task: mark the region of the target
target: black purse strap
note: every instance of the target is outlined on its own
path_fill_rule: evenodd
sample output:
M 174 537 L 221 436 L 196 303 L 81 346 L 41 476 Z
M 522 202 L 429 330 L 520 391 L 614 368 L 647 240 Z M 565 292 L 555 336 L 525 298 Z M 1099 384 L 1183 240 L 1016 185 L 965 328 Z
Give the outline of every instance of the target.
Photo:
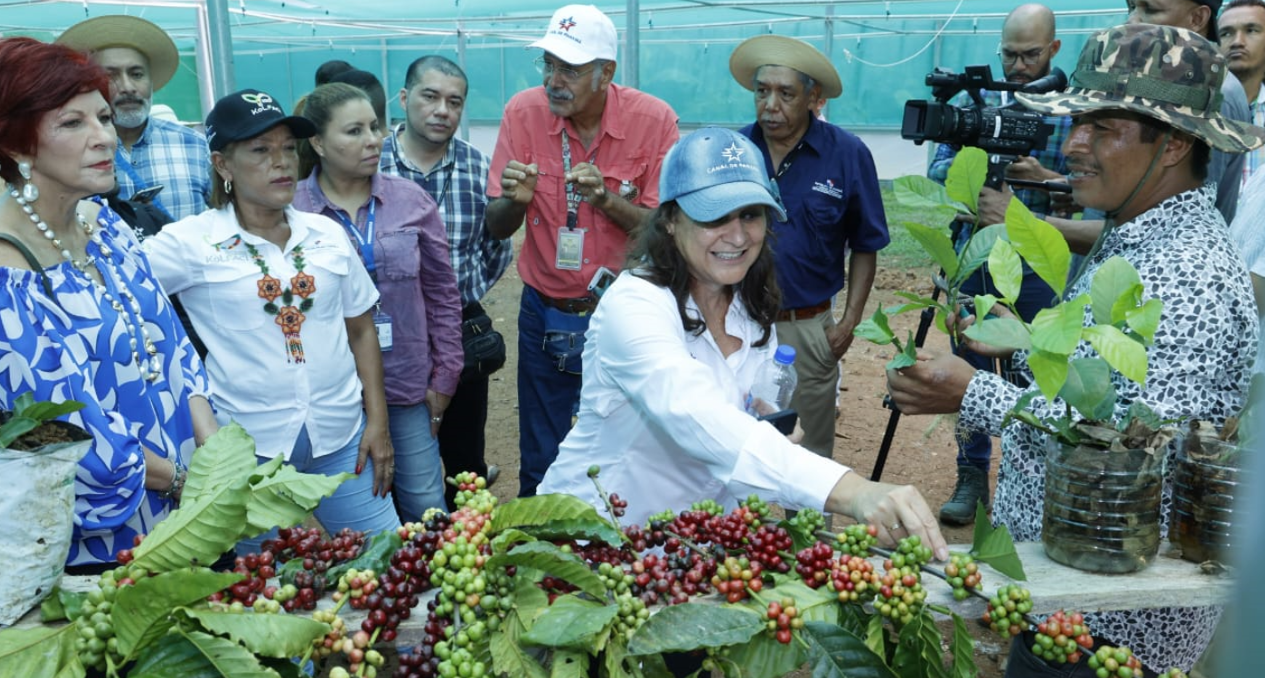
M 41 278 L 44 291 L 49 298 L 56 301 L 51 282 L 44 268 L 38 261 L 29 248 L 14 236 L 6 233 L 0 233 L 0 239 L 9 243 L 15 247 L 24 257 L 34 272 L 37 272 Z

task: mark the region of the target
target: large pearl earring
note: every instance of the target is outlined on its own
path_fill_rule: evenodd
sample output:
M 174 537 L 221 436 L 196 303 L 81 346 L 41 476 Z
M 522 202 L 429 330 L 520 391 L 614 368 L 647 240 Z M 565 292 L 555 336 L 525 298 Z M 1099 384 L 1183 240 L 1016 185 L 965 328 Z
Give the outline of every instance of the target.
M 18 171 L 24 181 L 22 189 L 22 197 L 28 203 L 35 202 L 39 197 L 39 192 L 38 187 L 31 183 L 32 173 L 32 168 L 29 162 L 23 161 L 18 163 Z

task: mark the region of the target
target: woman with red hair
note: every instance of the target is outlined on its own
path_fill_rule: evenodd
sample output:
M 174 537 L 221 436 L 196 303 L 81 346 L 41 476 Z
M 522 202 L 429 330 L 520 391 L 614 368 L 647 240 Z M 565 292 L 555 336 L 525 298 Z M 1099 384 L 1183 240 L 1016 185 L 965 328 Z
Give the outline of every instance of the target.
M 0 39 L 0 176 L 8 186 L 8 196 L 0 205 L 0 409 L 13 409 L 16 398 L 30 392 L 37 401 L 80 401 L 85 408 L 64 418 L 90 432 L 93 443 L 79 464 L 76 481 L 75 528 L 67 565 L 89 568 L 114 561 L 117 551 L 133 546 L 133 537 L 146 533 L 173 508 L 183 483 L 184 469 L 197 443 L 215 430 L 204 369 L 139 248 L 135 235 L 101 199 L 88 199 L 114 187 L 114 152 L 117 141 L 109 101 L 108 74 L 73 49 L 24 38 Z

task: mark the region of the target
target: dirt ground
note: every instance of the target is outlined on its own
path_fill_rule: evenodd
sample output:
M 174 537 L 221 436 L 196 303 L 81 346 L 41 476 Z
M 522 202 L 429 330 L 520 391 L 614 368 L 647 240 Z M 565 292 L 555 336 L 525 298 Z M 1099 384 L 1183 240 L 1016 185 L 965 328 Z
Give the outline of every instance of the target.
M 870 476 L 892 411 L 882 407 L 886 391 L 884 365 L 891 358 L 891 347 L 879 347 L 858 338 L 845 357 L 843 385 L 840 397 L 833 458 Z M 506 367 L 491 377 L 486 462 L 500 466 L 501 474 L 493 490 L 503 501 L 517 496 L 519 462 L 516 382 L 517 340 L 516 324 L 522 283 L 514 265 L 482 301 L 496 328 L 504 334 L 509 354 Z M 946 417 L 912 416 L 900 418 L 882 477 L 883 481 L 917 486 L 935 512 L 951 496 L 956 480 L 956 447 L 953 440 L 953 422 Z M 867 317 L 877 305 L 889 306 L 899 301 L 894 291 L 930 292 L 930 272 L 883 268 L 881 253 L 875 284 L 867 306 Z M 971 627 L 979 643 L 977 657 L 981 678 L 999 678 L 1004 645 L 982 625 Z M 918 326 L 917 313 L 908 313 L 892 319 L 891 328 L 901 337 Z M 968 528 L 944 528 L 949 544 L 969 545 L 973 532 Z M 947 338 L 932 328 L 925 346 L 948 351 Z

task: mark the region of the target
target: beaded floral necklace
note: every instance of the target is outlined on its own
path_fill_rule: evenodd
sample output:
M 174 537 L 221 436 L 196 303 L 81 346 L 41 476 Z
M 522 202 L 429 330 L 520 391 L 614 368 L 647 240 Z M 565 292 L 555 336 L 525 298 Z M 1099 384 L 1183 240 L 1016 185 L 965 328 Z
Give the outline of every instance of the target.
M 306 318 L 304 314 L 312 308 L 314 302 L 313 298 L 316 288 L 314 277 L 304 272 L 306 263 L 302 253 L 302 245 L 296 245 L 289 254 L 297 272 L 291 279 L 288 287 L 282 288 L 280 280 L 270 275 L 268 266 L 262 254 L 251 244 L 243 241 L 249 253 L 263 275 L 257 283 L 258 296 L 266 300 L 262 310 L 275 317 L 275 322 L 283 331 L 289 356 L 287 362 L 304 363 L 305 357 L 300 334 L 302 326 Z M 295 306 L 295 297 L 302 300 Z M 282 306 L 275 303 L 279 296 Z

